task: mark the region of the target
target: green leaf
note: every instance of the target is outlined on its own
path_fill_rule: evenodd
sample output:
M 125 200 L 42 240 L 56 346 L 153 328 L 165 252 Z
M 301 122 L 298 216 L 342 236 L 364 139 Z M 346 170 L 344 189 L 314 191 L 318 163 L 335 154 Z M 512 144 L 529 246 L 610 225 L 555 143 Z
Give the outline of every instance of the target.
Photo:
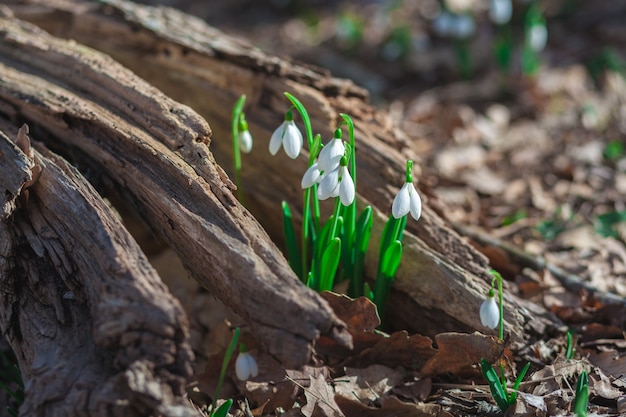
M 373 223 L 372 209 L 371 206 L 367 206 L 360 215 L 356 223 L 355 238 L 353 249 L 354 251 L 354 265 L 353 274 L 351 278 L 349 290 L 349 295 L 355 298 L 363 295 L 363 275 L 365 255 L 367 251 Z
M 492 396 L 497 404 L 503 412 L 507 410 L 511 404 L 509 403 L 507 395 L 502 385 L 499 377 L 497 373 L 488 361 L 482 358 L 481 363 L 481 370 L 483 375 L 487 381 L 489 385 Z
M 298 245 L 293 224 L 292 216 L 288 203 L 284 201 L 282 202 L 283 222 L 283 229 L 288 260 L 291 267 L 300 279 L 302 280 L 302 261 L 301 254 L 298 248 Z
M 381 271 L 386 277 L 393 279 L 400 264 L 402 257 L 402 243 L 398 240 L 396 240 L 390 244 L 385 252 L 382 262 Z
M 529 361 L 524 367 L 517 377 L 513 387 L 513 390 L 509 398 L 509 404 L 514 404 L 517 398 L 517 391 L 526 374 L 529 369 L 530 365 Z
M 606 146 L 603 153 L 605 158 L 613 161 L 619 158 L 624 155 L 625 151 L 625 146 L 623 141 L 619 140 L 611 140 Z
M 570 360 L 573 358 L 575 351 L 573 345 L 571 332 L 568 331 L 567 336 L 567 345 L 565 355 L 566 359 Z
M 321 258 L 320 267 L 320 286 L 319 291 L 332 291 L 335 277 L 341 254 L 341 240 L 337 237 L 331 240 L 324 250 Z
M 577 417 L 587 417 L 588 397 L 588 379 L 587 372 L 583 371 L 580 375 L 577 383 L 576 394 L 574 402 L 574 411 Z
M 536 226 L 536 230 L 541 234 L 544 239 L 548 240 L 552 240 L 556 238 L 559 234 L 565 230 L 565 223 L 558 219 L 553 219 L 549 220 L 545 220 L 541 222 Z
M 526 210 L 522 209 L 520 209 L 510 215 L 505 217 L 502 222 L 502 226 L 507 226 L 527 217 L 528 215 Z
M 218 409 L 211 413 L 211 417 L 226 417 L 233 403 L 233 399 L 229 399 L 223 403 Z
M 626 221 L 626 210 L 622 211 L 615 211 L 598 215 L 595 222 L 595 231 L 599 234 L 604 237 L 613 237 L 619 240 L 620 236 L 616 229 L 615 231 L 614 226 L 619 223 Z
M 233 331 L 233 336 L 229 345 L 226 350 L 220 373 L 212 405 L 212 410 L 216 410 L 216 402 L 219 397 L 220 392 L 224 381 L 227 369 L 233 354 L 236 348 L 240 332 L 239 326 Z

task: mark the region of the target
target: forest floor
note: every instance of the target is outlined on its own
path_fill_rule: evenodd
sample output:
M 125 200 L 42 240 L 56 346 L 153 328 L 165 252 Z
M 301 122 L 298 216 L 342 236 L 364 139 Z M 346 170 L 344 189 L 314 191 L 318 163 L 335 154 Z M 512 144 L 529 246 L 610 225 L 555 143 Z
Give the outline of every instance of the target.
M 431 206 L 490 259 L 492 267 L 502 273 L 508 290 L 547 309 L 562 321 L 565 332 L 549 336 L 509 355 L 511 374 L 529 361 L 532 367 L 509 414 L 538 416 L 572 414 L 573 388 L 582 369 L 589 371 L 590 412 L 600 415 L 624 415 L 626 411 L 626 166 L 626 89 L 624 60 L 626 6 L 621 1 L 587 2 L 565 1 L 546 2 L 549 39 L 546 49 L 540 53 L 541 64 L 535 76 L 523 76 L 519 70 L 519 50 L 515 50 L 511 73 L 504 75 L 495 66 L 491 45 L 495 34 L 484 9 L 476 5 L 477 29 L 469 44 L 473 70 L 468 79 L 460 77 L 454 43 L 433 33 L 430 19 L 437 2 L 308 2 L 270 1 L 271 6 L 246 1 L 212 2 L 210 7 L 198 2 L 181 0 L 168 3 L 202 18 L 231 35 L 241 36 L 266 51 L 329 69 L 336 76 L 348 78 L 370 91 L 372 103 L 387 110 L 411 140 L 420 160 L 419 186 Z M 271 414 L 333 416 L 340 411 L 347 416 L 450 415 L 496 415 L 500 414 L 479 371 L 424 378 L 406 366 L 389 366 L 389 361 L 337 361 L 341 366 L 320 362 L 301 371 L 284 370 L 258 352 L 262 378 L 244 383 L 227 382 L 222 397 L 247 398 L 253 415 Z M 209 295 L 198 302 L 197 320 L 213 330 L 209 336 L 194 335 L 210 342 L 207 358 L 219 359 L 231 335 L 226 325 L 217 325 L 221 313 L 206 312 Z M 211 395 L 221 362 L 211 359 L 199 378 L 198 391 Z M 570 361 L 564 358 L 567 328 L 572 332 L 576 352 Z M 514 13 L 513 30 L 520 39 L 522 19 Z M 372 320 L 365 306 L 351 306 L 362 310 L 361 320 Z M 196 391 L 195 402 L 207 401 Z M 516 2 L 516 14 L 523 8 Z

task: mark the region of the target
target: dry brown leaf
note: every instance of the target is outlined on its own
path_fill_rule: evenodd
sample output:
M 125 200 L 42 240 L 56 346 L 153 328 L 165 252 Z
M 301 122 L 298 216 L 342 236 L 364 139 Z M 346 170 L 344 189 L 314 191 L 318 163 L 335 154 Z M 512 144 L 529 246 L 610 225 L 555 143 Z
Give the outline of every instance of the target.
M 353 299 L 347 296 L 330 292 L 324 292 L 320 294 L 330 305 L 339 319 L 346 324 L 349 331 L 354 332 L 371 331 L 377 328 L 381 323 L 377 313 L 376 306 L 372 301 L 365 297 L 361 297 Z
M 380 364 L 395 368 L 401 366 L 413 369 L 419 369 L 425 361 L 429 359 L 436 351 L 432 346 L 432 340 L 426 336 L 418 335 L 409 336 L 405 330 L 391 334 L 388 338 L 378 335 L 378 340 L 376 344 L 370 348 L 364 350 L 358 355 L 349 359 L 346 365 L 360 368 L 368 366 L 372 364 Z
M 615 350 L 612 350 L 604 352 L 589 352 L 589 361 L 594 365 L 601 369 L 605 373 L 617 379 L 621 378 L 626 375 L 626 356 L 622 356 Z
M 404 373 L 382 365 L 375 364 L 363 369 L 355 368 L 346 368 L 346 376 L 335 379 L 334 383 L 336 394 L 349 398 L 356 398 L 366 403 L 375 401 L 389 392 L 394 387 L 402 383 L 404 378 Z
M 337 395 L 335 399 L 344 414 L 348 417 L 452 417 L 449 413 L 443 411 L 441 406 L 436 404 L 416 404 L 403 402 L 394 397 L 389 397 L 384 400 L 380 408 L 369 407 L 359 402 Z
M 483 358 L 492 363 L 496 361 L 502 354 L 504 347 L 504 342 L 493 336 L 488 336 L 477 332 L 470 334 L 450 332 L 438 334 L 435 339 L 438 349 L 435 355 L 429 359 L 427 363 L 421 368 L 421 372 L 425 375 L 434 375 L 446 373 L 456 373 L 469 368 L 479 363 Z
M 326 378 L 321 375 L 310 377 L 310 384 L 309 388 L 305 390 L 305 396 L 308 403 L 302 407 L 301 412 L 306 417 L 341 417 L 343 414 L 335 401 L 335 395 L 332 387 L 327 383 Z

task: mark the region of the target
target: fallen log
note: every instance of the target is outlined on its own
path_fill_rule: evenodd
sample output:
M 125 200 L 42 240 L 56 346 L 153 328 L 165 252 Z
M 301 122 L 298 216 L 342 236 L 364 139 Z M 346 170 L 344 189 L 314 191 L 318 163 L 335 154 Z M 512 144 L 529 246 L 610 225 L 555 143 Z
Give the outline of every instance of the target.
M 2 301 L 0 311 L 2 329 L 17 357 L 26 389 L 25 401 L 20 408 L 21 415 L 55 415 L 142 416 L 146 415 L 183 416 L 199 415 L 181 398 L 191 371 L 192 352 L 189 345 L 187 319 L 178 301 L 171 295 L 136 243 L 121 224 L 118 217 L 79 173 L 65 161 L 39 145 L 40 152 L 31 149 L 25 125 L 19 132 L 16 145 L 0 131 L 0 180 L 3 191 L 3 208 L 0 226 L 0 274 L 2 281 Z

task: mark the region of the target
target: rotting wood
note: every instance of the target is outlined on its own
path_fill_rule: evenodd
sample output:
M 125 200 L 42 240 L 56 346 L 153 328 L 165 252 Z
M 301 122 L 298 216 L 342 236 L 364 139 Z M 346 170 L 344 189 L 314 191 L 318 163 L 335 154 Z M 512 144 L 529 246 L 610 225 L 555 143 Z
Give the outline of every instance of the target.
M 4 212 L 0 226 L 0 275 L 2 282 L 0 317 L 3 332 L 17 356 L 27 393 L 19 415 L 32 416 L 60 415 L 67 416 L 143 416 L 147 415 L 184 416 L 200 415 L 181 398 L 190 373 L 192 356 L 188 340 L 187 320 L 179 303 L 169 292 L 114 212 L 102 199 L 77 170 L 42 146 L 37 146 L 40 152 L 29 149 L 25 126 L 19 131 L 19 149 L 7 136 L 15 137 L 15 129 L 2 122 L 0 126 L 0 179 L 20 178 L 19 183 L 3 184 L 6 196 L 17 202 Z M 32 177 L 35 167 L 42 168 L 41 175 Z M 30 197 L 22 199 L 27 190 Z
M 306 167 L 305 157 L 293 162 L 281 154 L 271 158 L 266 150 L 267 142 L 272 131 L 282 120 L 287 103 L 282 94 L 286 90 L 300 98 L 309 111 L 316 130 L 329 138 L 337 123 L 339 111 L 350 114 L 356 120 L 359 199 L 376 207 L 379 221 L 372 239 L 380 232 L 383 213 L 388 213 L 395 192 L 402 183 L 404 162 L 409 158 L 419 161 L 403 133 L 395 128 L 387 114 L 367 105 L 365 92 L 348 81 L 335 79 L 324 73 L 264 53 L 246 43 L 228 36 L 192 17 L 171 9 L 147 7 L 119 0 L 100 2 L 56 0 L 52 1 L 30 0 L 27 5 L 19 1 L 11 8 L 18 17 L 26 19 L 59 36 L 71 38 L 111 55 L 170 96 L 189 105 L 206 117 L 214 132 L 210 147 L 218 162 L 228 169 L 231 159 L 230 125 L 231 107 L 241 93 L 247 95 L 246 115 L 256 142 L 254 151 L 244 157 L 243 188 L 249 209 L 276 239 L 280 239 L 279 201 L 286 200 L 298 207 L 301 200 L 299 180 Z M 487 259 L 446 225 L 429 207 L 426 199 L 422 219 L 416 223 L 410 221 L 405 243 L 405 257 L 394 286 L 392 306 L 389 313 L 395 317 L 402 317 L 407 329 L 431 335 L 443 331 L 472 331 L 481 327 L 476 313 L 485 295 L 489 280 Z M 555 319 L 543 312 L 522 313 L 521 301 L 507 293 L 505 310 L 506 330 L 516 342 L 524 339 L 524 325 L 533 322 L 543 332 L 555 323 Z M 375 266 L 375 256 L 369 256 L 368 269 L 370 277 Z M 375 255 L 377 248 L 372 244 L 369 255 Z

